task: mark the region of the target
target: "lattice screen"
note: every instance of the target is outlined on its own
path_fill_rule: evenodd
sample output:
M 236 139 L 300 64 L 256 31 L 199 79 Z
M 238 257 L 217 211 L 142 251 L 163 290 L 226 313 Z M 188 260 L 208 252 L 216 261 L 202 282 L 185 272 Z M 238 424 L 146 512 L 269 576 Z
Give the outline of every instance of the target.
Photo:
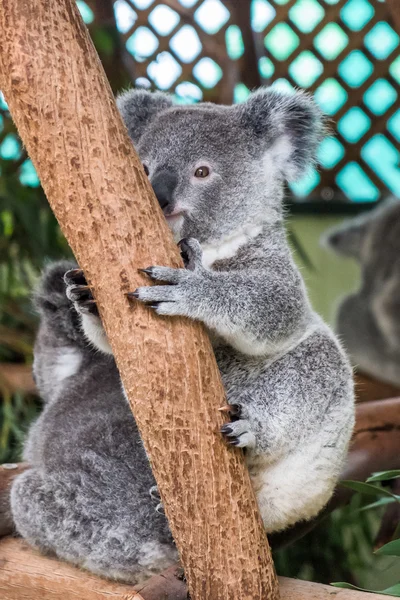
M 250 0 L 115 0 L 114 6 L 117 24 L 134 69 L 137 85 L 156 87 L 174 93 L 178 102 L 196 102 L 203 99 L 224 102 L 240 102 L 246 98 L 251 87 L 260 83 L 272 83 L 289 93 L 294 85 L 314 92 L 317 102 L 331 118 L 335 135 L 326 139 L 321 146 L 319 156 L 322 168 L 319 174 L 315 170 L 292 188 L 299 201 L 304 199 L 373 202 L 391 192 L 400 195 L 400 112 L 398 101 L 400 89 L 400 39 L 394 28 L 385 2 L 377 0 L 251 0 L 251 17 L 247 15 Z M 96 0 L 77 1 L 86 22 L 90 22 L 95 17 L 88 4 L 96 11 Z M 0 147 L 0 156 L 11 156 L 15 151 L 16 140 L 6 139 Z M 28 185 L 35 177 L 28 163 L 25 175 Z

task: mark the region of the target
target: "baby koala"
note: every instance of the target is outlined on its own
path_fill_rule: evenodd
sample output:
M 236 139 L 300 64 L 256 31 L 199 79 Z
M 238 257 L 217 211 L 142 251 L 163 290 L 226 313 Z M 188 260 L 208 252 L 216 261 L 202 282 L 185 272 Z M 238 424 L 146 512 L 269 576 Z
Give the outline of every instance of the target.
M 329 231 L 324 240 L 330 249 L 342 256 L 354 258 L 359 264 L 361 269 L 361 286 L 357 291 L 344 298 L 339 307 L 337 317 L 337 331 L 350 354 L 353 363 L 362 371 L 378 379 L 400 387 L 400 201 L 390 198 L 375 209 L 361 216 L 352 219 Z
M 273 533 L 315 516 L 329 500 L 344 462 L 354 422 L 352 369 L 337 339 L 310 306 L 300 274 L 292 259 L 285 235 L 282 204 L 285 182 L 300 177 L 311 165 L 323 133 L 322 115 L 310 97 L 300 92 L 286 96 L 267 87 L 252 94 L 245 103 L 233 106 L 219 106 L 207 103 L 194 106 L 174 106 L 168 95 L 135 90 L 124 93 L 117 103 L 166 218 L 187 262 L 185 270 L 153 265 L 145 270 L 149 278 L 162 284 L 132 290 L 132 298 L 146 304 L 159 315 L 181 315 L 204 322 L 209 331 L 233 418 L 221 431 L 227 443 L 246 449 L 246 458 L 266 530 Z M 60 263 L 46 270 L 35 300 L 42 318 L 35 350 L 34 374 L 46 408 L 29 433 L 24 456 L 33 467 L 15 480 L 12 490 L 12 509 L 18 531 L 35 546 L 105 576 L 134 581 L 166 565 L 177 558 L 164 515 L 157 512 L 148 491 L 155 485 L 133 418 L 124 398 L 115 364 L 92 296 L 81 271 Z

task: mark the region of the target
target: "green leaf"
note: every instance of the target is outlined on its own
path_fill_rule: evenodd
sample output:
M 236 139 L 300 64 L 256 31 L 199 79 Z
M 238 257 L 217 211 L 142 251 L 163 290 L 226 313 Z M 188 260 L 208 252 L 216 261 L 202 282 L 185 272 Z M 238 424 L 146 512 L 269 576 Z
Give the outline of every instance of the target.
M 330 585 L 340 588 L 349 589 L 365 592 L 373 593 L 391 596 L 400 597 L 400 583 L 390 587 L 382 591 L 378 591 L 366 589 L 354 586 L 354 585 L 343 582 L 337 582 Z
M 384 594 L 399 597 L 400 597 L 400 583 L 399 583 L 387 588 L 380 593 Z
M 310 257 L 295 232 L 292 228 L 288 228 L 287 232 L 289 241 L 292 245 L 294 249 L 298 254 L 305 267 L 309 269 L 311 273 L 312 272 L 316 274 L 317 270 Z
M 400 497 L 381 487 L 362 482 L 345 480 L 340 482 L 340 485 L 353 490 L 362 494 L 374 496 L 385 496 L 393 498 L 400 503 Z
M 386 544 L 380 548 L 374 554 L 383 555 L 396 556 L 400 557 L 400 539 L 396 539 Z
M 363 506 L 354 512 L 353 514 L 362 512 L 376 508 L 380 507 L 381 506 L 390 504 L 397 501 L 395 500 L 397 499 L 384 496 L 378 500 L 372 503 Z
M 385 471 L 373 473 L 372 476 L 367 479 L 367 483 L 379 481 L 384 481 L 397 478 L 400 478 L 400 470 L 388 470 L 390 471 Z

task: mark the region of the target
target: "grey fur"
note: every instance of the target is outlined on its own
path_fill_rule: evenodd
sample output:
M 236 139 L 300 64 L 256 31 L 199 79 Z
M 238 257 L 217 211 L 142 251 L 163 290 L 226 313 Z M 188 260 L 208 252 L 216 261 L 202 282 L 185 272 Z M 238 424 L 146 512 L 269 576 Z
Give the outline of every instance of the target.
M 362 371 L 384 381 L 400 386 L 400 201 L 391 198 L 374 210 L 346 222 L 342 225 L 329 231 L 324 240 L 331 249 L 339 255 L 355 259 L 361 267 L 361 284 L 359 289 L 344 298 L 339 307 L 337 317 L 337 330 L 350 354 L 353 363 Z
M 285 179 L 301 176 L 312 160 L 323 130 L 322 118 L 312 99 L 301 93 L 288 97 L 264 88 L 252 96 L 245 104 L 230 107 L 207 104 L 190 107 L 172 107 L 164 95 L 133 91 L 125 93 L 118 104 L 152 182 L 164 182 L 160 189 L 164 213 L 176 238 L 188 238 L 182 245 L 188 269 L 172 269 L 161 266 L 149 268 L 148 276 L 164 285 L 141 287 L 134 296 L 153 307 L 159 315 L 182 315 L 202 321 L 208 327 L 234 419 L 222 432 L 228 442 L 246 448 L 246 458 L 267 532 L 276 531 L 317 514 L 329 499 L 345 459 L 354 421 L 352 373 L 345 355 L 331 331 L 311 309 L 299 271 L 292 260 L 284 232 L 282 202 Z M 19 532 L 37 546 L 104 575 L 134 580 L 140 570 L 137 565 L 145 540 L 168 545 L 168 532 L 165 520 L 154 508 L 148 494 L 154 483 L 132 418 L 126 405 L 112 357 L 95 352 L 81 337 L 74 310 L 80 315 L 86 338 L 104 352 L 110 352 L 99 318 L 83 310 L 78 290 L 67 277 L 68 290 L 63 289 L 61 279 L 68 266 L 60 265 L 46 272 L 38 295 L 42 321 L 35 353 L 35 373 L 47 405 L 28 437 L 26 456 L 35 467 L 16 481 L 12 493 L 14 516 Z M 55 359 L 66 345 L 74 345 L 82 358 L 78 371 L 59 382 L 52 372 Z M 194 172 L 205 165 L 210 171 L 209 177 L 195 178 Z M 58 306 L 56 311 L 45 307 L 47 301 Z

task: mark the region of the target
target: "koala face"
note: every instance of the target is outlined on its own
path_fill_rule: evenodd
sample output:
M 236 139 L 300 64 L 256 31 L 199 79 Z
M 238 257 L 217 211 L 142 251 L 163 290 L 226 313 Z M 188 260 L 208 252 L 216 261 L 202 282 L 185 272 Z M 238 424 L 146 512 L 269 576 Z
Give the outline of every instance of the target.
M 280 218 L 284 181 L 301 176 L 313 160 L 323 129 L 321 113 L 310 98 L 302 93 L 286 96 L 267 88 L 254 93 L 245 104 L 228 107 L 206 103 L 193 106 L 173 106 L 171 98 L 163 93 L 134 90 L 124 93 L 118 100 L 118 105 L 168 223 L 176 238 L 193 237 L 204 243 L 214 242 L 231 235 L 247 226 L 257 225 L 263 222 L 274 222 Z

